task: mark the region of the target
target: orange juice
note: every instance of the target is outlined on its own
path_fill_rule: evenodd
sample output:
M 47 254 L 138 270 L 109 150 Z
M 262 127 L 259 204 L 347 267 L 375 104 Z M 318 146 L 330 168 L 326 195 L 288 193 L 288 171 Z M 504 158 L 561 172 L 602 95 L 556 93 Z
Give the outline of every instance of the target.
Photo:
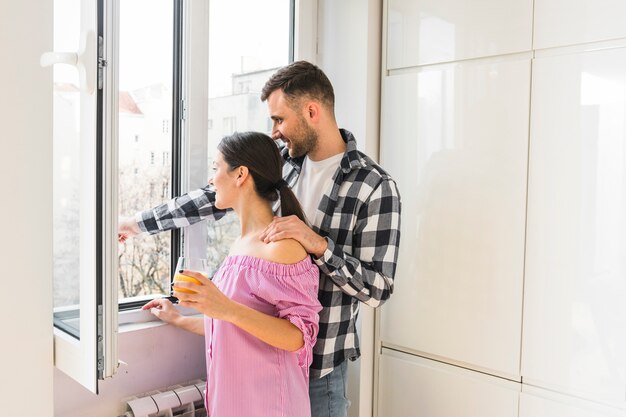
M 202 284 L 197 279 L 180 273 L 176 273 L 174 277 L 174 282 L 190 282 L 198 285 Z M 197 292 L 195 291 L 184 288 L 177 288 L 176 292 L 177 291 L 183 293 L 194 294 Z M 205 276 L 207 275 L 203 274 L 201 275 Z

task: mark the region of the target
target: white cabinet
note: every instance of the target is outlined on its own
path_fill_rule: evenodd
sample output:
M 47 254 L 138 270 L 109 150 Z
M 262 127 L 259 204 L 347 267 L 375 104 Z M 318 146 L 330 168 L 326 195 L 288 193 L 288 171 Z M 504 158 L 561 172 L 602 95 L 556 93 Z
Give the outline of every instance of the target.
M 515 415 L 521 417 L 626 417 L 626 128 L 626 3 L 622 0 L 476 0 L 386 0 L 386 54 L 382 82 L 381 138 L 380 161 L 399 183 L 403 203 L 402 240 L 393 298 L 380 311 L 379 330 L 381 346 L 378 417 L 411 416 L 426 417 L 480 415 Z M 472 379 L 478 370 L 484 377 L 523 382 L 519 409 L 511 410 L 477 390 L 485 385 Z M 467 368 L 462 377 L 455 366 Z M 468 375 L 473 384 L 460 383 Z
M 524 382 L 610 403 L 624 403 L 626 390 L 626 246 L 626 48 L 539 58 L 534 62 L 532 99 L 527 242 L 522 369 Z
M 384 349 L 381 356 L 378 401 L 378 417 L 517 417 L 520 384 L 430 360 Z
M 481 61 L 428 67 L 413 72 L 384 77 L 383 96 L 381 163 L 399 183 L 403 202 L 402 244 L 393 298 L 382 310 L 381 337 L 384 344 L 402 347 L 415 352 L 514 379 L 519 379 L 528 136 L 528 119 L 530 84 L 530 59 Z
M 538 49 L 550 47 L 571 45 L 587 42 L 600 41 L 626 37 L 626 26 L 623 21 L 626 14 L 626 3 L 622 0 L 535 0 L 534 27 L 534 48 Z
M 469 0 L 389 0 L 387 11 L 387 69 L 392 69 L 427 64 L 526 51 L 531 50 L 532 30 L 532 0 Z

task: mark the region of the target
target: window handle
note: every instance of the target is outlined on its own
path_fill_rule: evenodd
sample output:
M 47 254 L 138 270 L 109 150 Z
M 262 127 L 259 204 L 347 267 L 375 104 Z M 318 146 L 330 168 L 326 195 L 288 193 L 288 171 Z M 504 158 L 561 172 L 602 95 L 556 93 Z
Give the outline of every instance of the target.
M 76 66 L 78 61 L 78 53 L 62 52 L 47 52 L 42 54 L 40 59 L 40 63 L 42 67 L 46 67 L 50 66 L 54 64 L 66 64 Z
M 79 75 L 80 89 L 88 94 L 92 94 L 95 90 L 98 61 L 97 54 L 97 44 L 95 32 L 91 30 L 81 33 L 80 47 L 78 52 L 46 52 L 41 55 L 40 60 L 40 66 L 47 67 L 56 64 L 65 64 L 74 66 L 77 68 Z

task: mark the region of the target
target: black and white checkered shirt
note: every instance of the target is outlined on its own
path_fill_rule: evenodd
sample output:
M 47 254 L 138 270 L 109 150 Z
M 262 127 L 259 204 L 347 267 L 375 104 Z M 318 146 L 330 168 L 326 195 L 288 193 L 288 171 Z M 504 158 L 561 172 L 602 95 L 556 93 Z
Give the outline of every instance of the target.
M 310 378 L 319 378 L 329 373 L 346 359 L 355 359 L 360 355 L 356 324 L 360 301 L 372 307 L 377 307 L 387 300 L 392 292 L 400 238 L 400 218 L 401 204 L 397 185 L 390 176 L 368 157 L 357 150 L 355 139 L 350 132 L 340 129 L 341 134 L 346 144 L 346 151 L 333 178 L 332 188 L 321 198 L 318 210 L 322 212 L 321 223 L 311 225 L 314 231 L 327 239 L 328 246 L 322 257 L 314 260 L 320 269 L 319 299 L 323 308 L 320 313 L 319 334 L 313 353 L 314 357 L 310 370 Z M 220 219 L 225 212 L 214 208 L 214 193 L 207 187 L 185 194 L 155 208 L 137 214 L 136 219 L 141 229 L 152 234 L 158 232 L 186 226 L 208 218 Z M 290 159 L 287 149 L 283 148 L 281 152 L 285 161 L 283 172 L 284 179 L 292 188 L 298 179 L 301 170 L 303 158 Z

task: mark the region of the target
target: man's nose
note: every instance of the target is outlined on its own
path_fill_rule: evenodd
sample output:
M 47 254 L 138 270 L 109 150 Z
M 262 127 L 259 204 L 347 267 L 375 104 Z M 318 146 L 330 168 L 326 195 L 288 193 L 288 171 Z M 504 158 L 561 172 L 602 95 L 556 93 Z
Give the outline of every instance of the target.
M 281 138 L 281 134 L 278 128 L 278 124 L 276 121 L 272 120 L 271 129 L 271 135 L 272 139 L 276 140 Z
M 282 134 L 281 133 L 277 128 L 273 128 L 272 131 L 272 139 L 277 140 L 282 138 Z

